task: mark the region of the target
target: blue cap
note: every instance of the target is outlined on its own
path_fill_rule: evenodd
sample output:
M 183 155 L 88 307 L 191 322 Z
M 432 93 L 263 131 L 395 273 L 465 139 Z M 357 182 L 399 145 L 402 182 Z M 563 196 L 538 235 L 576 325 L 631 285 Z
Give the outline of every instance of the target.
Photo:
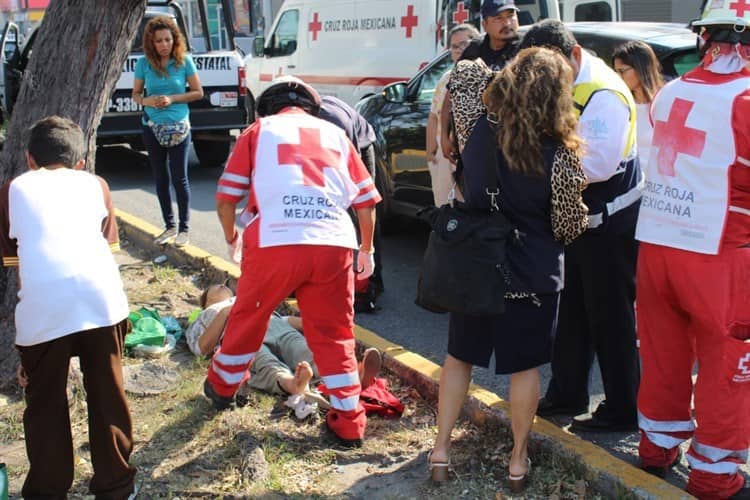
M 481 14 L 482 18 L 492 17 L 498 15 L 501 11 L 512 9 L 518 11 L 518 9 L 515 5 L 514 0 L 483 0 L 481 7 Z

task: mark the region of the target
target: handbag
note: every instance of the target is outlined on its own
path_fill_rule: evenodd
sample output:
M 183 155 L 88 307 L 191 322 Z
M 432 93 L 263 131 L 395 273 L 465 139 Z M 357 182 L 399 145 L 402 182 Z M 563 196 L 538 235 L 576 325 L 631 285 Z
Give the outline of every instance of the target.
M 432 228 L 424 255 L 417 288 L 416 304 L 432 312 L 441 313 L 450 312 L 477 316 L 500 315 L 505 311 L 504 297 L 511 276 L 506 266 L 506 249 L 508 244 L 519 242 L 519 234 L 514 225 L 500 212 L 496 199 L 499 192 L 494 168 L 497 162 L 483 162 L 486 166 L 486 193 L 490 198 L 490 209 L 473 209 L 453 200 L 438 208 L 429 208 L 425 217 Z
M 190 123 L 187 118 L 181 121 L 161 123 L 155 123 L 144 110 L 144 114 L 147 120 L 146 122 L 152 131 L 157 140 L 161 146 L 167 148 L 176 146 L 182 143 L 188 136 L 190 132 Z

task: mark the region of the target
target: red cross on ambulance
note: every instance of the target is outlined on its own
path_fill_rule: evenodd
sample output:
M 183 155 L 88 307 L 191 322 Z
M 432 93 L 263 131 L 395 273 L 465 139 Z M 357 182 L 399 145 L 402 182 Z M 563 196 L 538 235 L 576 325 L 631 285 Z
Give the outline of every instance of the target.
M 460 24 L 464 23 L 468 20 L 469 16 L 469 12 L 465 8 L 464 2 L 459 2 L 455 11 L 452 16 L 453 22 L 456 24 Z
M 406 16 L 401 16 L 401 27 L 406 28 L 405 38 L 412 38 L 412 31 L 418 24 L 418 16 L 414 16 L 414 5 L 407 5 L 407 12 Z
M 313 19 L 308 25 L 308 29 L 312 35 L 312 41 L 316 41 L 318 37 L 318 32 L 322 30 L 323 26 L 319 19 L 319 13 L 315 12 L 313 15 Z
M 300 144 L 281 144 L 277 145 L 278 165 L 283 166 L 301 167 L 304 186 L 325 186 L 324 168 L 338 168 L 341 156 L 341 152 L 323 146 L 321 142 L 320 130 L 313 128 L 299 128 Z

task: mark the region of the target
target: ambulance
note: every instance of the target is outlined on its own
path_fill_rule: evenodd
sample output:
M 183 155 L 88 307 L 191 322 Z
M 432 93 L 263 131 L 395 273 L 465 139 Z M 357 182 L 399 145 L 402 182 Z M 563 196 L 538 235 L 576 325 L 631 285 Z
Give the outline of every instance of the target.
M 286 0 L 277 11 L 267 37 L 257 36 L 254 41 L 253 54 L 245 59 L 246 79 L 249 99 L 257 97 L 274 78 L 284 75 L 294 75 L 315 86 L 319 92 L 336 96 L 351 104 L 378 91 L 387 84 L 407 80 L 429 61 L 445 50 L 445 40 L 451 27 L 461 22 L 471 22 L 479 26 L 481 0 Z M 586 21 L 610 21 L 619 19 L 619 0 L 516 0 L 520 25 L 531 24 L 543 18 Z

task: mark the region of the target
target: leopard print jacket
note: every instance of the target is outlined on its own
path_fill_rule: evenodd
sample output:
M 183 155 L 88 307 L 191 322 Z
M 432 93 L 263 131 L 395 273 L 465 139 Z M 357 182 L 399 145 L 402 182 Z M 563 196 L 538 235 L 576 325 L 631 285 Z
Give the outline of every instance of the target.
M 587 184 L 580 157 L 564 146 L 560 146 L 554 156 L 551 175 L 551 221 L 554 238 L 567 245 L 584 232 L 588 225 L 588 208 L 583 202 L 581 193 Z M 495 74 L 481 59 L 459 61 L 451 74 L 448 85 L 451 102 L 451 109 L 459 150 L 462 151 L 476 123 L 487 111 L 482 101 L 482 95 Z M 533 294 L 514 293 L 506 295 L 506 298 L 534 297 Z

